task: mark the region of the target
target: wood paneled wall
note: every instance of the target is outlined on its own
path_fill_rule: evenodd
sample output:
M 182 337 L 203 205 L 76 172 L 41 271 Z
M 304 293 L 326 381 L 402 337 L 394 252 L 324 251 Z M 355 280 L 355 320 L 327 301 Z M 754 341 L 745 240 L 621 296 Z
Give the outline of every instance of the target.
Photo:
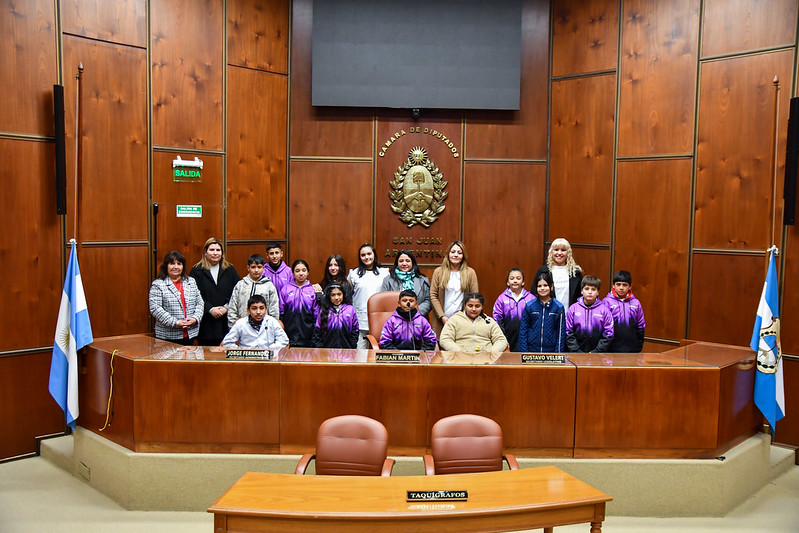
M 672 343 L 684 337 L 747 345 L 765 266 L 763 252 L 772 242 L 780 247 L 785 296 L 799 285 L 799 235 L 793 227 L 771 234 L 772 208 L 779 219 L 789 97 L 795 94 L 798 0 L 624 0 L 523 0 L 521 109 L 513 112 L 451 112 L 424 110 L 418 121 L 400 111 L 314 108 L 310 103 L 312 0 L 106 0 L 0 0 L 0 71 L 14 74 L 0 78 L 0 143 L 3 214 L 0 265 L 4 278 L 3 301 L 15 301 L 17 312 L 3 321 L 0 352 L 18 357 L 51 344 L 69 238 L 76 237 L 96 336 L 143 332 L 149 328 L 146 293 L 155 265 L 168 249 L 181 249 L 190 264 L 198 260 L 202 244 L 211 234 L 227 240 L 229 260 L 243 273 L 246 257 L 274 239 L 284 244 L 287 260 L 306 258 L 316 280 L 329 253 L 341 253 L 352 267 L 361 242 L 374 241 L 385 264 L 394 261 L 385 251 L 405 247 L 430 251 L 421 261 L 429 274 L 449 240 L 463 238 L 489 303 L 503 290 L 507 269 L 519 265 L 531 275 L 542 262 L 551 239 L 566 236 L 585 271 L 601 276 L 607 290 L 613 270 L 630 269 L 648 317 L 648 337 Z M 429 230 L 405 227 L 390 210 L 387 184 L 411 147 L 424 146 L 449 181 L 446 212 Z M 62 82 L 66 87 L 69 215 L 56 216 L 53 193 L 52 84 Z M 783 348 L 799 354 L 799 338 L 791 333 L 799 318 L 799 300 L 783 297 Z M 174 182 L 171 161 L 177 156 L 203 159 L 202 183 Z M 203 218 L 176 218 L 177 204 L 203 205 Z M 76 73 L 82 62 L 80 122 L 76 139 Z M 40 384 L 43 367 L 18 379 Z M 775 142 L 778 190 L 772 192 Z M 153 201 L 162 207 L 155 220 L 150 212 Z M 410 235 L 412 243 L 394 242 Z

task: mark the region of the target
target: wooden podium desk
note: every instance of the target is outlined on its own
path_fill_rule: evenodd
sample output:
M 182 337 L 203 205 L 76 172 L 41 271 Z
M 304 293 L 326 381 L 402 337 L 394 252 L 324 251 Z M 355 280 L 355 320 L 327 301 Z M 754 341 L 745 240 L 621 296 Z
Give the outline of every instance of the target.
M 217 347 L 183 347 L 142 334 L 96 339 L 79 354 L 80 426 L 136 452 L 258 453 L 296 454 L 313 452 L 318 426 L 329 417 L 355 413 L 380 420 L 389 430 L 389 455 L 417 456 L 428 452 L 431 426 L 442 417 L 468 412 L 493 418 L 503 429 L 505 450 L 521 457 L 619 457 L 714 458 L 755 433 L 761 422 L 753 401 L 754 353 L 747 348 L 699 342 L 660 353 L 626 354 L 567 354 L 565 363 L 522 365 L 521 354 L 425 352 L 417 363 L 378 363 L 373 350 L 283 349 L 271 360 L 226 359 L 224 349 Z
M 551 466 L 510 471 L 436 476 L 303 476 L 283 474 L 247 473 L 207 510 L 214 515 L 214 533 L 255 532 L 394 532 L 398 531 L 443 532 L 514 531 L 539 528 L 551 533 L 554 526 L 588 522 L 592 533 L 600 533 L 606 505 L 612 498 L 555 467 Z M 406 502 L 408 491 L 468 490 L 468 500 L 452 502 Z

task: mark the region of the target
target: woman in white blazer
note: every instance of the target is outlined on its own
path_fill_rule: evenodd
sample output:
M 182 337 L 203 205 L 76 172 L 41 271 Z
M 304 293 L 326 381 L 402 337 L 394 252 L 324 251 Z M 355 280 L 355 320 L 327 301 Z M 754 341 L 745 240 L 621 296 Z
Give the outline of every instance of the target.
M 202 297 L 194 279 L 186 275 L 186 259 L 179 251 L 171 251 L 166 254 L 160 267 L 158 277 L 153 281 L 149 293 L 149 309 L 156 321 L 155 328 L 155 334 L 156 338 L 186 345 L 192 345 L 199 332 L 199 326 L 204 310 L 204 305 Z

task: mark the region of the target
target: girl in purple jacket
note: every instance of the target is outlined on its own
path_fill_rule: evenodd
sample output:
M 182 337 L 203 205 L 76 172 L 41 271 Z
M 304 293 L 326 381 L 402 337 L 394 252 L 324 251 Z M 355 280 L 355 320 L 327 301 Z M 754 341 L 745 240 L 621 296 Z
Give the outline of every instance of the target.
M 524 272 L 519 268 L 512 268 L 508 273 L 506 282 L 508 287 L 496 300 L 493 310 L 493 317 L 502 330 L 508 341 L 510 352 L 518 352 L 518 346 L 521 317 L 527 303 L 536 297 L 524 288 Z
M 320 348 L 335 348 L 356 349 L 360 332 L 357 314 L 353 306 L 344 302 L 344 292 L 342 286 L 337 283 L 330 283 L 325 287 L 321 310 L 316 321 L 313 336 L 313 346 Z

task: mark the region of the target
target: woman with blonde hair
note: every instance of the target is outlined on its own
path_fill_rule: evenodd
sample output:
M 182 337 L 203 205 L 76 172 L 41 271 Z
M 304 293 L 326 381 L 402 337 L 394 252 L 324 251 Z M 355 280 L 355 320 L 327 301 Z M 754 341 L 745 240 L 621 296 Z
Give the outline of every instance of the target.
M 457 240 L 450 243 L 441 265 L 434 270 L 431 281 L 430 290 L 430 300 L 432 309 L 431 325 L 438 337 L 444 325 L 449 318 L 461 310 L 465 293 L 479 292 L 478 281 L 475 271 L 468 266 L 465 247 L 462 242 Z
M 240 279 L 234 267 L 226 260 L 222 243 L 219 239 L 212 237 L 205 242 L 201 259 L 192 268 L 190 275 L 195 280 L 204 301 L 204 312 L 199 331 L 198 339 L 199 345 L 212 346 L 219 345 L 229 330 L 227 318 L 227 306 L 229 302 L 234 288 Z
M 581 294 L 581 284 L 583 276 L 582 269 L 574 260 L 570 243 L 564 238 L 557 238 L 551 243 L 548 253 L 546 264 L 539 268 L 536 274 L 547 272 L 551 274 L 554 284 L 554 297 L 563 304 L 564 308 L 568 309 L 570 305 L 575 303 Z

